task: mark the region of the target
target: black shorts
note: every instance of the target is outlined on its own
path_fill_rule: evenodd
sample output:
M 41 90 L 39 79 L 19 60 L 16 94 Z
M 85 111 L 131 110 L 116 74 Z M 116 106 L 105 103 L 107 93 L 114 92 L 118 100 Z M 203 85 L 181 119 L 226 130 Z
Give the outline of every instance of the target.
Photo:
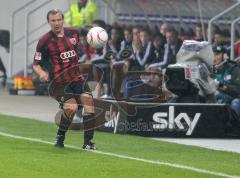
M 49 88 L 49 92 L 50 96 L 57 100 L 60 104 L 62 104 L 68 100 L 73 98 L 76 99 L 77 103 L 80 103 L 79 98 L 80 95 L 84 93 L 91 93 L 90 89 L 88 85 L 84 80 L 79 80 L 81 81 L 74 81 L 70 83 L 64 82 L 52 82 Z

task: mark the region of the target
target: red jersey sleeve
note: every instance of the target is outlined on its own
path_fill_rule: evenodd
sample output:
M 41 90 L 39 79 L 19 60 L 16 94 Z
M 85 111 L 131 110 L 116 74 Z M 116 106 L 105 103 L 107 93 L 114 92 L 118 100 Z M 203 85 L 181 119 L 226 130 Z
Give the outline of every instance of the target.
M 47 56 L 47 51 L 42 40 L 40 39 L 37 45 L 36 50 L 34 56 L 34 65 L 41 65 L 41 62 L 42 64 L 45 59 L 46 61 Z

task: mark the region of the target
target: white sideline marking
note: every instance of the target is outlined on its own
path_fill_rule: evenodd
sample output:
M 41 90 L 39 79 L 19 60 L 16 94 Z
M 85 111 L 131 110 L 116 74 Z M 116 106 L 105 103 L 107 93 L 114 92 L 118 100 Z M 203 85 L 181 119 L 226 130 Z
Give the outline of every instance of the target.
M 85 150 L 91 152 L 114 157 L 120 158 L 137 161 L 154 164 L 167 166 L 177 168 L 183 169 L 195 172 L 218 176 L 222 177 L 235 178 L 240 178 L 240 176 L 229 175 L 224 173 L 219 172 L 215 172 L 203 169 L 196 168 L 188 166 L 177 164 L 165 162 L 150 160 L 145 159 L 141 158 L 133 157 L 125 155 L 123 155 L 107 152 L 96 150 L 91 151 L 89 150 Z M 30 141 L 33 142 L 37 142 L 42 143 L 49 144 L 53 145 L 53 142 L 46 141 L 41 139 L 35 138 L 24 137 L 16 135 L 0 132 L 0 135 L 3 136 L 17 139 Z M 82 148 L 72 145 L 64 145 L 68 148 L 76 149 L 78 150 L 82 150 Z
M 186 145 L 199 147 L 214 150 L 227 152 L 234 153 L 240 153 L 240 139 L 218 139 L 200 138 L 150 138 L 153 140 L 157 141 L 161 141 L 173 143 L 182 145 Z

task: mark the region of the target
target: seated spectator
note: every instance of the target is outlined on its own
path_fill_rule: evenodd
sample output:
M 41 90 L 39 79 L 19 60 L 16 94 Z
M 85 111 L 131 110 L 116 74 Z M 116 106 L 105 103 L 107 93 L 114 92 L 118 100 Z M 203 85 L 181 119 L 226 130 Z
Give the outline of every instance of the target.
M 236 63 L 229 61 L 228 55 L 227 57 L 226 54 L 226 50 L 224 46 L 218 46 L 214 48 L 215 55 L 214 56 L 214 69 L 215 79 L 217 83 L 217 91 L 215 96 L 218 103 L 225 103 L 230 105 L 231 109 L 233 109 L 239 116 L 240 112 L 240 98 L 239 100 L 240 94 L 240 71 L 239 67 Z
M 182 27 L 181 26 L 179 33 L 179 35 L 182 41 L 185 41 L 187 37 L 186 34 L 185 29 Z
M 146 67 L 146 71 L 153 71 L 151 70 L 157 71 L 160 69 L 157 67 L 159 63 L 163 61 L 164 51 L 164 39 L 161 35 L 155 34 L 157 35 L 154 35 L 152 40 L 154 51 L 154 58 L 152 62 L 149 66 Z
M 97 13 L 97 8 L 95 3 L 90 0 L 79 0 L 77 1 L 72 3 L 69 10 L 65 15 L 65 23 L 70 26 L 79 27 L 85 26 L 87 25 L 91 25 L 94 19 L 96 19 Z
M 189 40 L 194 40 L 195 39 L 195 35 L 193 30 L 190 26 L 189 28 L 185 30 L 182 28 L 180 30 L 179 37 L 182 41 Z
M 132 28 L 130 27 L 125 27 L 124 30 L 124 39 L 121 43 L 121 47 L 119 52 L 116 57 L 116 60 L 112 61 L 111 72 L 111 87 L 113 95 L 116 98 L 120 98 L 124 95 L 121 94 L 123 93 L 122 88 L 122 82 L 124 79 L 125 75 L 128 71 L 129 69 L 130 61 L 133 60 L 133 55 L 132 38 L 133 40 L 132 32 Z M 132 52 L 132 55 L 128 57 L 123 55 L 124 52 L 126 56 L 128 52 L 130 55 Z
M 160 25 L 160 27 L 159 31 L 161 35 L 162 35 L 164 39 L 164 43 L 166 43 L 166 32 L 169 27 L 169 24 L 168 23 L 164 23 Z
M 162 59 L 163 53 L 163 39 L 161 35 L 155 35 L 153 39 L 153 43 L 150 39 L 150 32 L 145 28 L 144 28 L 140 30 L 140 35 L 141 49 L 136 52 L 136 56 L 134 70 L 138 72 L 129 72 L 124 79 L 125 79 L 123 83 L 124 91 L 124 98 L 127 99 L 135 100 L 135 101 L 143 99 L 143 100 L 148 101 L 156 99 L 158 99 L 159 95 L 161 92 L 161 75 L 158 71 L 156 72 L 154 71 L 150 73 L 144 71 L 146 67 L 147 66 L 152 63 Z
M 147 65 L 148 65 L 153 61 L 154 57 L 154 49 L 151 41 L 150 34 L 149 30 L 145 28 L 141 28 L 139 36 L 141 44 L 140 49 L 139 48 L 136 52 L 136 59 L 134 61 L 132 68 L 134 70 L 144 70 L 146 66 Z
M 175 29 L 171 27 L 169 27 L 166 32 L 166 41 L 167 41 L 165 45 L 164 46 L 164 50 L 163 61 L 149 65 L 148 68 L 157 68 L 162 69 L 166 68 L 169 64 L 175 64 L 176 62 L 176 55 L 180 48 L 182 44 L 182 42 L 179 38 L 178 40 L 178 35 Z
M 184 40 L 194 40 L 195 39 L 195 35 L 194 31 L 191 27 L 189 28 L 188 29 L 186 33 L 186 39 Z M 183 41 L 183 40 L 182 39 L 182 41 Z
M 196 33 L 195 40 L 198 41 L 206 41 L 206 29 L 204 24 L 203 29 L 202 26 L 199 22 L 197 25 L 196 23 L 195 30 L 195 35 Z
M 164 50 L 163 52 L 164 46 L 164 39 L 162 35 L 154 35 L 152 40 L 153 44 L 155 57 L 156 57 L 153 62 L 157 62 L 161 59 L 163 58 Z
M 127 65 L 128 68 L 129 64 L 129 63 L 133 58 L 133 47 L 132 40 L 133 42 L 132 28 L 130 27 L 125 27 L 124 30 L 124 38 L 121 42 L 120 45 L 120 49 L 117 53 L 116 57 L 112 61 L 112 68 L 115 64 L 119 64 L 122 63 Z M 126 59 L 126 58 L 123 54 L 127 50 L 129 50 L 129 53 L 132 53 L 131 58 Z
M 106 48 L 107 53 L 108 51 L 112 51 L 113 53 L 117 55 L 120 50 L 121 46 L 121 42 L 123 38 L 122 35 L 123 37 L 122 33 L 122 29 L 120 27 L 114 26 L 113 26 L 110 33 L 110 38 L 107 43 Z
M 132 27 L 132 29 L 133 40 L 132 41 L 132 45 L 134 56 L 139 49 L 140 51 L 141 45 L 140 39 L 139 35 L 141 27 L 142 26 L 136 26 L 138 25 Z
M 214 34 L 213 41 L 213 45 L 212 43 L 213 48 L 216 48 L 218 46 L 224 45 L 224 38 L 222 32 L 223 31 L 216 31 Z
M 124 29 L 124 38 L 122 42 L 121 41 L 121 45 L 120 52 L 124 50 L 124 49 L 128 49 L 133 50 L 132 43 L 133 38 L 132 29 L 131 27 L 126 26 Z

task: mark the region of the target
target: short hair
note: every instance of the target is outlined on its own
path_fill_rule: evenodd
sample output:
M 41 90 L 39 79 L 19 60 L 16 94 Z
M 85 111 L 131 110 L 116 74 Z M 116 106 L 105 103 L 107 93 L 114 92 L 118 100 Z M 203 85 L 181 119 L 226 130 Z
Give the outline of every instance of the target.
M 132 33 L 132 26 L 125 26 L 124 29 L 124 31 L 129 31 L 127 32 Z
M 104 20 L 98 19 L 95 20 L 94 21 L 93 19 L 92 24 L 96 24 L 96 25 L 105 29 L 106 28 L 106 24 Z
M 49 11 L 48 10 L 47 17 L 47 21 L 49 21 L 49 16 L 52 15 L 59 14 L 57 13 L 61 14 L 61 15 L 64 20 L 64 15 L 62 11 L 58 9 L 53 9 Z
M 173 26 L 169 26 L 166 30 L 166 34 L 168 32 L 172 33 L 177 37 L 178 36 L 178 32 L 176 30 Z
M 133 24 L 132 29 L 139 29 L 139 30 L 143 27 L 140 25 L 134 25 Z
M 150 29 L 146 26 L 145 26 L 141 28 L 140 28 L 139 32 L 144 32 L 150 36 L 151 34 L 151 33 Z
M 202 30 L 205 30 L 207 25 L 205 24 L 197 23 L 195 27 L 203 29 L 202 28 L 204 29 Z
M 201 23 L 197 23 L 195 27 L 202 28 L 202 27 Z
M 154 33 L 152 36 L 152 41 L 153 41 L 158 38 L 162 41 L 164 41 L 164 39 L 163 35 L 158 33 Z

